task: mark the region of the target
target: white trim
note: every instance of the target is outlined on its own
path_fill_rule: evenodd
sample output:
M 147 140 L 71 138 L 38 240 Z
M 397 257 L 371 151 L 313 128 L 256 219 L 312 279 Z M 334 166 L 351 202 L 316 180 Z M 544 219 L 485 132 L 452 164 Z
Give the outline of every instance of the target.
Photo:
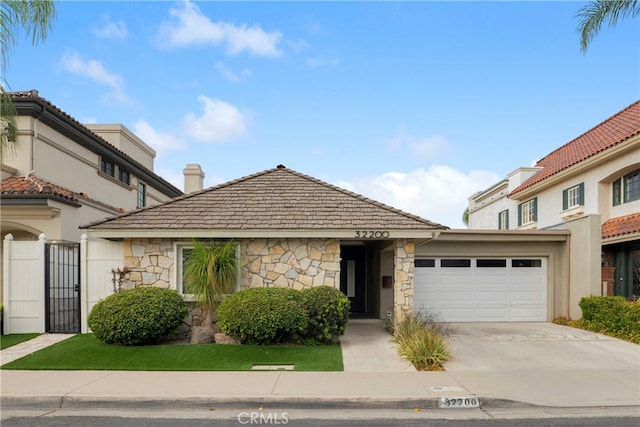
M 361 229 L 343 230 L 250 230 L 226 229 L 176 229 L 164 230 L 160 229 L 144 230 L 110 229 L 111 230 L 89 229 L 93 236 L 106 239 L 141 238 L 160 238 L 179 239 L 202 238 L 237 239 L 260 238 L 333 238 L 347 240 L 356 240 L 355 233 Z M 415 239 L 433 239 L 438 237 L 443 230 L 439 229 L 426 230 L 422 229 L 389 230 L 389 237 L 382 239 L 362 239 L 363 241 L 382 240 L 392 240 L 404 238 Z

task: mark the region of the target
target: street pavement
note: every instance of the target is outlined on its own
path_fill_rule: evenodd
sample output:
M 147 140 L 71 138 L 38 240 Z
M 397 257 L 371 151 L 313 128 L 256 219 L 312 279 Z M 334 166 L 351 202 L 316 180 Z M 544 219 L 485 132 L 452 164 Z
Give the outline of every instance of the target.
M 640 416 L 640 346 L 599 334 L 549 323 L 481 323 L 453 324 L 450 345 L 453 355 L 442 372 L 419 372 L 397 354 L 396 348 L 378 320 L 355 320 L 350 322 L 346 334 L 341 338 L 345 368 L 343 372 L 262 371 L 246 372 L 51 371 L 0 371 L 2 409 L 27 410 L 102 408 L 117 408 L 123 410 L 162 410 L 207 409 L 251 405 L 258 407 L 317 408 L 426 409 L 442 407 L 443 399 L 457 399 L 471 404 L 476 397 L 482 408 L 504 409 L 531 408 L 627 408 L 631 414 Z M 5 350 L 0 353 L 0 363 L 7 363 Z M 27 351 L 33 351 L 34 342 Z

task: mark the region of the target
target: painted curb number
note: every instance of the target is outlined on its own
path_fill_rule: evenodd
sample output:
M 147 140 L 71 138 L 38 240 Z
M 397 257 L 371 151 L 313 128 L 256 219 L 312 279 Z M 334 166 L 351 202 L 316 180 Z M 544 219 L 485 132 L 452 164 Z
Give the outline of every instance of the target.
M 439 404 L 439 408 L 478 408 L 480 405 L 479 398 L 475 397 L 460 397 L 452 398 L 444 397 L 440 399 Z

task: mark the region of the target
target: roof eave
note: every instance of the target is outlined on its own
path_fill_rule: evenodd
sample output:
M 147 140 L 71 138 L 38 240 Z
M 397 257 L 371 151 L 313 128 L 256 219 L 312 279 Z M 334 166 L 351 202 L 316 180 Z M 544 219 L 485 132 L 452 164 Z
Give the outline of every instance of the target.
M 213 239 L 218 238 L 222 239 L 269 238 L 333 238 L 347 240 L 364 240 L 368 241 L 379 240 L 410 239 L 430 239 L 437 238 L 443 230 L 438 228 L 426 229 L 401 229 L 380 231 L 380 234 L 373 233 L 373 238 L 362 237 L 361 231 L 340 229 L 328 230 L 306 229 L 289 230 L 283 229 L 211 229 L 205 230 L 199 229 L 95 229 L 89 228 L 85 231 L 93 237 L 114 240 L 130 238 L 165 238 L 174 240 L 200 238 Z

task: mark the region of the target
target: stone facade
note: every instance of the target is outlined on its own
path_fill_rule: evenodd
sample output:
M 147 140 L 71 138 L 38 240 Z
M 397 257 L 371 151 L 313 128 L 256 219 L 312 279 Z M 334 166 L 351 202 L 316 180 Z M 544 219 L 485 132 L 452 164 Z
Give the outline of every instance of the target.
M 340 266 L 340 242 L 336 239 L 249 239 L 241 242 L 241 254 L 240 258 L 242 287 L 262 287 L 266 286 L 285 287 L 299 289 L 324 285 L 339 288 Z
M 402 238 L 395 241 L 394 256 L 394 320 L 401 321 L 413 314 L 414 278 L 414 269 L 415 247 L 414 243 Z
M 125 257 L 124 261 L 125 267 L 129 271 L 125 287 L 148 286 L 155 286 L 163 288 L 169 288 L 173 273 L 175 256 L 172 241 L 168 240 L 154 239 L 132 239 L 125 241 L 124 247 Z

